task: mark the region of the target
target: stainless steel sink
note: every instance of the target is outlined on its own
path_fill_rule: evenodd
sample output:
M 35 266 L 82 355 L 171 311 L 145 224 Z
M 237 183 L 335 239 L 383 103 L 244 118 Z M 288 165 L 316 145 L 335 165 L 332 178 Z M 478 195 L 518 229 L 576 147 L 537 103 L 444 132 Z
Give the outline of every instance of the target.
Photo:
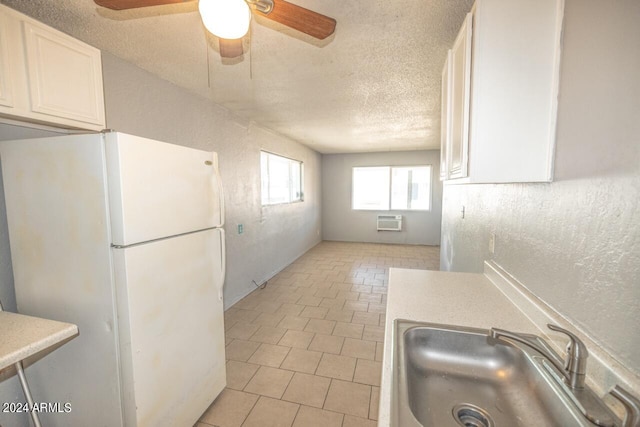
M 392 423 L 397 426 L 406 427 L 421 426 L 454 427 L 465 426 L 472 427 L 489 426 L 500 427 L 533 426 L 593 426 L 578 410 L 569 397 L 558 374 L 554 372 L 554 368 L 534 351 L 524 347 L 520 348 L 504 341 L 491 338 L 488 330 L 438 325 L 396 320 L 394 343 L 394 397 L 392 411 Z

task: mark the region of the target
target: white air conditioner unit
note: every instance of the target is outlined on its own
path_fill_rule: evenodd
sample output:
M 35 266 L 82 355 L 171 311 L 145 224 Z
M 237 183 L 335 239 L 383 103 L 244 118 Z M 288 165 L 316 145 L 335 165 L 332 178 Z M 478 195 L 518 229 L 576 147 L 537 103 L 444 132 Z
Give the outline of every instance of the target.
M 377 215 L 377 231 L 402 231 L 402 215 Z

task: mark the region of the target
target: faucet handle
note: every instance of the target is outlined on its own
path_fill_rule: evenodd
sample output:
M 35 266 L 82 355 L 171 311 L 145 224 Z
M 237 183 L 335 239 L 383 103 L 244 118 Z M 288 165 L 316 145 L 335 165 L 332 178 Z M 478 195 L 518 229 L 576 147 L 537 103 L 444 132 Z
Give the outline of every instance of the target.
M 588 350 L 582 341 L 575 335 L 571 332 L 556 325 L 551 324 L 547 324 L 548 328 L 554 331 L 560 332 L 568 336 L 570 340 L 567 346 L 567 358 L 565 362 L 565 368 L 568 372 L 576 374 L 584 378 L 586 374 L 586 362 L 588 355 Z M 578 388 L 581 384 L 577 384 Z
M 610 392 L 611 395 L 621 402 L 625 406 L 626 414 L 623 424 L 624 427 L 640 427 L 640 400 L 619 386 L 617 384 Z

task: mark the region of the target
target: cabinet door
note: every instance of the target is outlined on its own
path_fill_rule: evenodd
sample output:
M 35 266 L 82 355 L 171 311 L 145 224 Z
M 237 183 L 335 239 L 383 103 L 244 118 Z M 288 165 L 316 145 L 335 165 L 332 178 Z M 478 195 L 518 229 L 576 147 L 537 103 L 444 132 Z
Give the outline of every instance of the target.
M 13 107 L 13 99 L 11 75 L 11 71 L 9 65 L 9 45 L 8 18 L 4 11 L 0 9 L 0 105 L 8 107 Z
M 448 171 L 449 178 L 459 178 L 468 176 L 469 117 L 471 66 L 472 14 L 469 12 L 451 50 L 451 73 L 450 77 L 451 97 L 451 131 Z
M 451 50 L 448 50 L 442 73 L 441 84 L 442 84 L 441 93 L 442 98 L 441 103 L 441 142 L 440 165 L 440 180 L 444 180 L 448 179 L 449 156 L 451 139 L 451 129 L 450 125 L 451 121 L 451 102 L 450 98 L 451 94 L 450 85 L 451 61 Z
M 33 112 L 104 126 L 104 107 L 100 51 L 92 47 L 41 24 L 29 21 L 23 21 L 24 35 L 27 55 L 30 99 Z

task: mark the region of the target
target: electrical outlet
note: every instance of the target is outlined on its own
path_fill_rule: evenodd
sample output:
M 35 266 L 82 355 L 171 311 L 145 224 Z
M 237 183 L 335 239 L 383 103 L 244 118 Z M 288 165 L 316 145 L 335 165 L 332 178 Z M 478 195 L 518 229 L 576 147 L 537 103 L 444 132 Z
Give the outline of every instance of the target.
M 495 241 L 496 237 L 495 233 L 491 233 L 489 239 L 489 252 L 492 254 L 496 253 L 495 252 Z
M 243 234 L 244 229 L 243 224 L 238 224 L 237 226 L 237 230 L 238 234 Z

